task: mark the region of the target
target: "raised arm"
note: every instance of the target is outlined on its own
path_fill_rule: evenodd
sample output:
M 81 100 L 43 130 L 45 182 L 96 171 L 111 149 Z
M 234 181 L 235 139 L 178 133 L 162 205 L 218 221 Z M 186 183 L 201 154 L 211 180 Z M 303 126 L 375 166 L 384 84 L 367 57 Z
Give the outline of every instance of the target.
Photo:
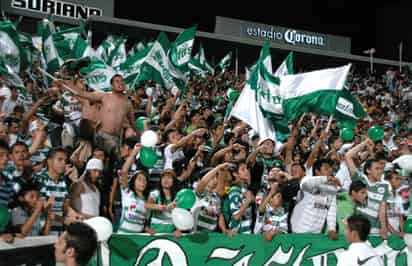
M 352 148 L 345 154 L 345 158 L 347 166 L 349 170 L 351 177 L 354 176 L 357 170 L 357 169 L 356 165 L 354 161 L 354 157 L 363 150 L 369 145 L 372 143 L 373 146 L 373 144 L 372 140 L 370 140 L 369 138 Z
M 64 81 L 60 80 L 55 82 L 57 83 L 56 84 L 59 88 L 70 91 L 71 92 L 76 96 L 78 96 L 89 100 L 93 102 L 101 102 L 105 94 L 104 92 L 87 92 L 83 90 L 81 90 L 75 86 L 71 86 L 65 83 Z M 67 88 L 68 86 L 70 89 L 70 90 Z

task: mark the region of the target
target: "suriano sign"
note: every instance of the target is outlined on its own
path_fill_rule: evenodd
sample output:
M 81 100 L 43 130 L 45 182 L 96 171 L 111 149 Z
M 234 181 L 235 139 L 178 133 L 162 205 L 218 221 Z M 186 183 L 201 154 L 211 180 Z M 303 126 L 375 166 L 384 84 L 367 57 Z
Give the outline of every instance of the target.
M 43 17 L 46 15 L 52 15 L 65 21 L 72 20 L 87 19 L 88 17 L 93 15 L 98 16 L 105 16 L 112 17 L 114 8 L 114 0 L 67 0 L 63 1 L 59 0 L 2 0 L 1 3 L 4 10 L 8 12 L 17 14 L 19 15 L 37 17 Z

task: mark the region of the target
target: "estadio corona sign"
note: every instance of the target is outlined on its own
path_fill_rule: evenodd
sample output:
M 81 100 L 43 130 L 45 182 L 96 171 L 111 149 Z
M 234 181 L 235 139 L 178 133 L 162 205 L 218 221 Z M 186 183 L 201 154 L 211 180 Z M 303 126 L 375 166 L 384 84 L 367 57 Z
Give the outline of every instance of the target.
M 276 43 L 293 46 L 332 51 L 337 52 L 350 53 L 351 47 L 351 39 L 347 37 L 311 32 L 287 27 L 275 26 L 246 21 L 222 17 L 217 16 L 216 19 L 215 33 L 226 35 L 230 35 L 247 39 L 264 40 L 268 40 Z

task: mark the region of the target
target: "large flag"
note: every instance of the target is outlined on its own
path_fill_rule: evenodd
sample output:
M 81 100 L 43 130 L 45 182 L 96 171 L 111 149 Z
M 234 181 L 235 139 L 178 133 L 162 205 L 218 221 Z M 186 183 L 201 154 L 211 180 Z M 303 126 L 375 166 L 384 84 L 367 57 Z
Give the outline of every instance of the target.
M 192 27 L 185 30 L 177 37 L 170 50 L 169 58 L 173 66 L 182 72 L 187 72 L 188 70 L 187 64 L 188 64 L 190 60 L 194 42 L 197 25 Z
M 129 56 L 125 62 L 119 66 L 119 72 L 120 72 L 129 88 L 134 89 L 134 86 L 136 83 L 140 74 L 141 66 L 142 65 L 151 49 L 150 47 L 146 47 L 146 48 Z
M 280 90 L 283 100 L 283 110 L 285 115 L 289 121 L 294 120 L 301 116 L 303 113 L 312 112 L 319 114 L 330 115 L 335 113 L 337 102 L 346 80 L 350 68 L 350 64 L 342 67 L 320 70 L 294 75 L 287 75 L 281 78 Z
M 20 71 L 24 69 L 24 65 L 28 63 L 27 59 L 24 55 L 26 50 L 22 46 L 22 38 L 20 38 L 25 36 L 21 34 L 16 30 L 15 25 L 10 21 L 2 21 L 0 24 L 0 57 L 5 63 L 7 65 L 12 68 L 15 73 L 19 73 Z
M 60 67 L 63 63 L 63 61 L 60 57 L 55 46 L 53 39 L 53 33 L 55 33 L 55 28 L 53 22 L 47 19 L 43 19 L 40 23 L 40 30 L 42 38 L 42 42 L 43 46 L 42 49 L 43 55 L 47 65 L 47 71 L 50 73 L 54 74 Z
M 260 138 L 269 138 L 275 140 L 284 141 L 289 133 L 288 122 L 283 113 L 282 105 L 282 101 L 279 84 L 280 82 L 279 78 L 271 74 L 272 70 L 272 64 L 268 42 L 263 46 L 258 62 L 248 70 L 248 78 L 245 86 L 231 113 L 231 115 L 236 117 L 250 125 L 258 133 Z M 293 73 L 293 57 L 291 53 L 280 66 L 276 72 L 280 75 Z M 290 70 L 284 72 L 283 70 L 285 67 Z
M 171 89 L 175 87 L 181 90 L 185 90 L 186 77 L 180 73 L 176 68 L 174 68 L 167 55 L 170 47 L 170 43 L 165 33 L 161 32 L 158 37 L 156 41 L 154 42 L 140 67 L 140 71 L 139 76 L 137 81 L 153 80 L 162 85 L 167 89 Z

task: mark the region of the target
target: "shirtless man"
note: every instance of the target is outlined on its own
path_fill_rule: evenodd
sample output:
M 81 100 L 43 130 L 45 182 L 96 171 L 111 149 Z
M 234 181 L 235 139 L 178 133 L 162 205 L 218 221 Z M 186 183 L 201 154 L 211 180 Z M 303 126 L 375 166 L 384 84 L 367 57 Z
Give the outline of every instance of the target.
M 120 143 L 123 125 L 127 119 L 135 132 L 137 131 L 134 121 L 135 121 L 132 104 L 124 93 L 125 88 L 125 84 L 121 75 L 117 74 L 111 78 L 112 92 L 87 92 L 80 90 L 76 87 L 72 87 L 74 93 L 75 93 L 80 97 L 90 100 L 92 102 L 97 102 L 101 104 L 100 115 L 100 126 L 95 135 L 95 144 L 99 147 L 103 149 L 112 156 L 117 156 L 119 152 Z

